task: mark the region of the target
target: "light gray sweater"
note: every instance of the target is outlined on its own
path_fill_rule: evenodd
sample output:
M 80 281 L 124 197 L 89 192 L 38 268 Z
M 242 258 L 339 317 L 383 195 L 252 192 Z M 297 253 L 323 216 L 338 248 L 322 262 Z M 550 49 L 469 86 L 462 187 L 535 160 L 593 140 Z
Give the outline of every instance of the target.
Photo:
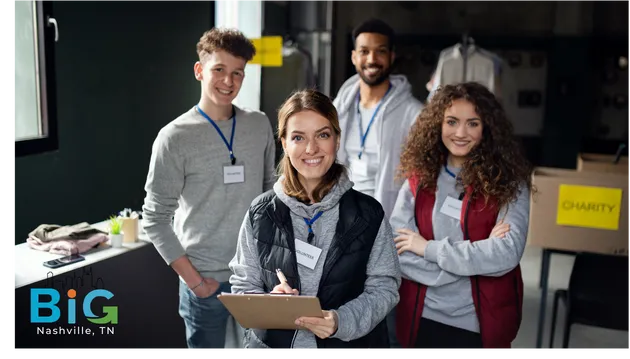
M 364 292 L 355 299 L 338 308 L 338 329 L 333 337 L 345 341 L 355 340 L 368 334 L 376 326 L 399 301 L 398 288 L 400 284 L 400 269 L 389 223 L 384 217 L 373 246 L 367 266 L 367 275 Z M 274 191 L 278 198 L 289 207 L 295 238 L 303 241 L 307 240 L 308 230 L 303 218 L 312 218 L 318 211 L 324 211 L 322 216 L 312 224 L 314 235 L 313 244 L 322 250 L 314 270 L 298 264 L 301 289 L 300 295 L 316 295 L 321 277 L 326 256 L 334 235 L 339 216 L 339 201 L 344 193 L 353 187 L 353 183 L 344 175 L 340 181 L 320 202 L 309 206 L 285 194 L 281 182 L 284 177 L 280 177 L 274 186 Z M 230 279 L 233 294 L 249 291 L 263 292 L 257 248 L 257 239 L 252 237 L 252 226 L 249 215 L 246 215 L 242 225 L 236 254 L 230 263 L 230 267 L 234 273 Z M 293 348 L 317 348 L 315 335 L 307 330 L 298 330 L 293 342 Z M 251 332 L 245 337 L 256 341 Z
M 423 317 L 452 326 L 479 333 L 479 326 L 472 298 L 472 292 L 469 275 L 500 276 L 510 271 L 519 264 L 525 247 L 528 228 L 530 201 L 529 191 L 525 186 L 521 187 L 521 192 L 517 199 L 500 210 L 497 222 L 504 218 L 504 223 L 510 224 L 510 230 L 504 238 L 490 238 L 472 243 L 464 239 L 459 220 L 441 213 L 440 210 L 447 196 L 458 198 L 461 191 L 456 189 L 456 181 L 442 169 L 438 178 L 436 201 L 433 209 L 432 218 L 434 240 L 430 241 L 426 248 L 424 258 L 408 251 L 399 256 L 403 277 L 428 286 L 423 313 Z M 393 230 L 405 228 L 418 232 L 414 219 L 415 213 L 414 209 L 415 203 L 408 181 L 401 188 L 390 222 Z M 456 175 L 461 169 L 448 168 Z
M 227 147 L 214 127 L 193 107 L 160 130 L 153 146 L 145 189 L 146 195 L 143 209 L 145 232 L 168 265 L 185 254 L 203 277 L 210 277 L 222 282 L 227 281 L 231 274 L 227 264 L 234 255 L 241 220 L 255 197 L 272 187 L 275 181 L 274 170 L 275 142 L 269 120 L 264 113 L 236 108 L 236 123 L 233 150 L 238 165 L 245 165 L 245 183 L 224 184 L 223 166 L 231 163 Z M 230 141 L 233 119 L 216 122 L 226 138 Z

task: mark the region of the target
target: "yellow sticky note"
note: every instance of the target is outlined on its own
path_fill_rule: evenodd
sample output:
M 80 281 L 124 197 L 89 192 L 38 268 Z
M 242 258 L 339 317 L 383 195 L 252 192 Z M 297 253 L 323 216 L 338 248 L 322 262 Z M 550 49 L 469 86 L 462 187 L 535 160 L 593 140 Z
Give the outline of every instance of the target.
M 283 40 L 281 36 L 266 36 L 256 39 L 251 39 L 256 49 L 256 54 L 250 63 L 255 64 L 259 64 L 265 67 L 281 67 L 283 63 L 283 58 L 282 54 L 283 46 Z
M 556 224 L 561 225 L 611 230 L 618 230 L 620 213 L 621 209 L 622 193 L 622 189 L 600 187 L 569 185 L 561 184 L 559 188 L 557 215 Z

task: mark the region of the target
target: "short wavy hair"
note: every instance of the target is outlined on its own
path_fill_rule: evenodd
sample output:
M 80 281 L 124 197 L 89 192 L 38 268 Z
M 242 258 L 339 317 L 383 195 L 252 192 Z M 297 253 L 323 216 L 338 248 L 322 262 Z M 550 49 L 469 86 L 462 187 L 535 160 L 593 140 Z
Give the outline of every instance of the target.
M 468 82 L 454 85 L 446 85 L 437 90 L 432 99 L 421 112 L 412 128 L 404 146 L 397 177 L 407 178 L 417 174 L 421 180 L 420 188 L 436 188 L 437 179 L 441 169 L 445 165 L 449 152 L 442 140 L 442 129 L 445 112 L 455 100 L 464 99 L 472 104 L 481 120 L 483 128 L 481 141 L 472 149 L 463 165 L 460 175 L 463 185 L 473 187 L 473 196 L 483 196 L 487 202 L 492 197 L 501 207 L 516 199 L 520 192 L 520 187 L 524 184 L 532 192 L 532 165 L 527 159 L 520 145 L 513 134 L 513 127 L 502 106 L 487 88 L 477 83 Z
M 213 28 L 204 33 L 197 44 L 196 48 L 199 59 L 203 62 L 207 55 L 211 54 L 216 51 L 223 50 L 236 57 L 242 58 L 247 62 L 251 61 L 256 54 L 256 50 L 252 42 L 241 32 L 239 30 L 227 28 Z

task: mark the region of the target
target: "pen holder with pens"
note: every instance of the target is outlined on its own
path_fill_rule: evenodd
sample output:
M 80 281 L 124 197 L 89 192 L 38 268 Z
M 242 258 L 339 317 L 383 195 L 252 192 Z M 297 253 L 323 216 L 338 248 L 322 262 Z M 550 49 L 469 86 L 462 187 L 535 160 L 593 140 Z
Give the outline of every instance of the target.
M 123 211 L 119 217 L 119 218 L 122 223 L 122 231 L 124 235 L 123 240 L 124 243 L 133 243 L 137 241 L 138 235 L 138 231 L 139 217 L 136 212 L 129 212 Z

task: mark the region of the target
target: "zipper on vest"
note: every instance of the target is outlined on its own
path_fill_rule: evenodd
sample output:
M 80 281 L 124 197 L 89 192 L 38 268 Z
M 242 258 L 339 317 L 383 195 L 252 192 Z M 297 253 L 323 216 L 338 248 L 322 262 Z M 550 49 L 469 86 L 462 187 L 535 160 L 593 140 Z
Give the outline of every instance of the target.
M 294 343 L 298 332 L 299 331 L 295 330 L 291 343 L 290 348 L 293 348 L 294 347 Z

